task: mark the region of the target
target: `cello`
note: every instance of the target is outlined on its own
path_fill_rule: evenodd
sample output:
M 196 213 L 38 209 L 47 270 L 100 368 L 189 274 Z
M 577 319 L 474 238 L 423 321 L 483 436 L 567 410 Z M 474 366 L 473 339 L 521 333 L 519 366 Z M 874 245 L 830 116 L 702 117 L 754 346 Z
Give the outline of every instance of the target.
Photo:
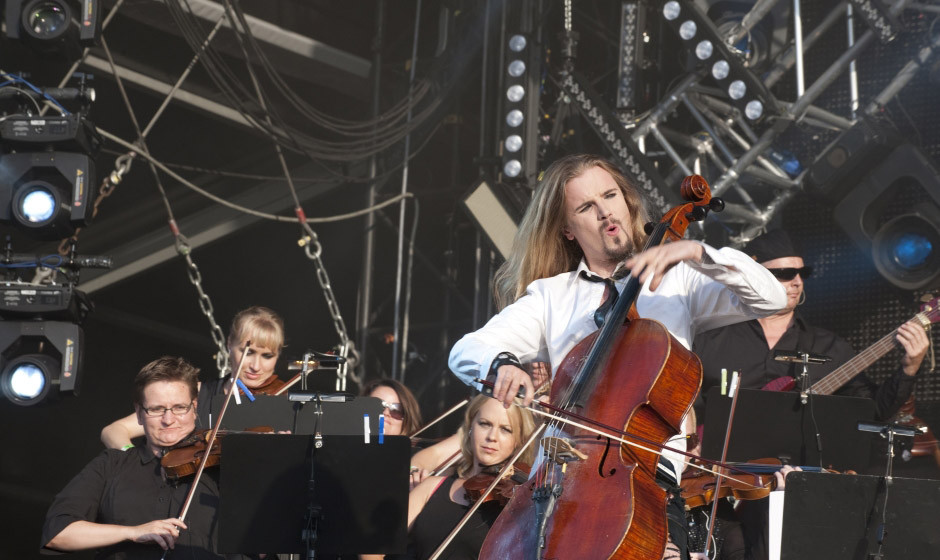
M 491 529 L 481 550 L 480 558 L 626 558 L 660 560 L 667 541 L 665 509 L 667 493 L 655 482 L 659 454 L 614 442 L 589 431 L 553 424 L 542 441 L 543 461 L 530 481 L 516 487 L 513 497 Z M 681 420 L 698 394 L 702 381 L 701 362 L 657 321 L 638 318 L 633 305 L 642 285 L 631 275 L 602 327 L 578 343 L 561 362 L 552 384 L 550 399 L 553 406 L 614 426 L 622 426 L 624 432 L 663 444 L 680 431 Z M 703 219 L 708 210 L 721 210 L 723 203 L 711 197 L 706 181 L 700 176 L 689 176 L 682 183 L 682 197 L 691 202 L 671 209 L 649 233 L 646 249 L 681 238 L 690 222 Z

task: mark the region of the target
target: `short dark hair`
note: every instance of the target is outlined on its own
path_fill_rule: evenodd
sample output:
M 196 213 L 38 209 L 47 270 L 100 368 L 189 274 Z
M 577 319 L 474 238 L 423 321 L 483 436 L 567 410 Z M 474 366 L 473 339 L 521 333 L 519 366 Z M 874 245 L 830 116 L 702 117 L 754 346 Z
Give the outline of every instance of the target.
M 146 387 L 155 382 L 163 381 L 170 382 L 182 382 L 188 386 L 191 399 L 196 399 L 198 391 L 198 375 L 200 370 L 181 357 L 163 356 L 145 365 L 137 374 L 134 381 L 134 405 L 143 406 L 143 397 Z
M 370 381 L 363 386 L 361 392 L 361 396 L 368 396 L 378 387 L 383 386 L 388 387 L 395 391 L 398 396 L 403 409 L 404 419 L 402 425 L 402 435 L 409 436 L 415 433 L 422 426 L 422 419 L 419 406 L 416 399 L 411 391 L 404 385 L 399 382 L 392 379 L 382 378 Z

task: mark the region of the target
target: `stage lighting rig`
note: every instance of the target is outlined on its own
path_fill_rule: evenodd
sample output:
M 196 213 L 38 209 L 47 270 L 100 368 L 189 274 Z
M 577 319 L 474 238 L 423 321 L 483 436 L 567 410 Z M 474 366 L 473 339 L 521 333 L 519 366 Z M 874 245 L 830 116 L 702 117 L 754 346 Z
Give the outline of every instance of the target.
M 80 326 L 93 306 L 87 296 L 75 287 L 79 269 L 85 267 L 109 268 L 111 264 L 108 257 L 86 257 L 52 255 L 44 256 L 12 254 L 8 245 L 6 254 L 0 256 L 0 265 L 7 273 L 0 285 L 0 393 L 14 404 L 27 406 L 37 404 L 47 398 L 64 393 L 78 393 L 83 353 L 83 332 Z M 37 270 L 33 282 L 23 281 L 20 272 Z M 55 272 L 63 275 L 53 279 L 61 282 L 49 281 Z
M 65 51 L 71 58 L 81 54 L 79 49 L 97 44 L 100 38 L 101 18 L 98 0 L 6 0 L 4 12 L 7 38 L 18 40 L 41 52 L 54 52 Z
M 703 72 L 721 88 L 736 107 L 741 110 L 748 120 L 758 122 L 768 114 L 778 112 L 776 100 L 756 75 L 748 69 L 738 55 L 731 51 L 715 25 L 693 2 L 686 0 L 670 0 L 663 3 L 661 12 L 665 21 L 678 35 L 682 43 L 688 50 L 688 66 L 693 70 Z
M 0 223 L 10 223 L 34 238 L 41 240 L 55 240 L 67 237 L 78 227 L 86 226 L 92 218 L 92 206 L 97 190 L 94 157 L 100 148 L 101 140 L 92 123 L 81 113 L 68 113 L 57 116 L 24 115 L 21 110 L 4 117 L 0 126 Z M 94 99 L 86 89 L 65 88 L 54 91 L 64 98 L 79 99 Z M 14 94 L 5 94 L 0 101 L 12 101 L 16 96 L 43 95 L 30 90 L 21 90 Z

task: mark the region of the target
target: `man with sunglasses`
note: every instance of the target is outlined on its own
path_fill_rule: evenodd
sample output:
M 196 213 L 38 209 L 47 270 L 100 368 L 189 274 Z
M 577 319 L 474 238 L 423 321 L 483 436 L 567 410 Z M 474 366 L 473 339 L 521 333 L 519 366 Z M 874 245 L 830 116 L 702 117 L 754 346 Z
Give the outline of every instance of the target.
M 162 357 L 146 365 L 136 376 L 134 405 L 137 420 L 143 427 L 147 445 L 134 447 L 127 451 L 108 449 L 90 462 L 56 497 L 47 514 L 42 537 L 42 548 L 57 551 L 98 550 L 97 558 L 160 558 L 165 550 L 172 549 L 170 558 L 221 559 L 215 541 L 219 531 L 217 511 L 219 499 L 217 482 L 208 473 L 201 477 L 185 521 L 177 519 L 192 482 L 172 483 L 164 476 L 160 460 L 165 451 L 191 434 L 195 428 L 198 370 L 181 358 Z
M 746 372 L 740 388 L 759 389 L 776 379 L 787 376 L 797 378 L 803 369 L 799 363 L 775 361 L 774 350 L 803 351 L 832 358 L 826 363 L 813 365 L 810 369 L 810 384 L 814 383 L 853 357 L 856 353 L 848 342 L 827 330 L 809 325 L 795 309 L 805 301 L 804 280 L 812 274 L 812 268 L 804 263 L 801 253 L 784 230 L 774 230 L 755 238 L 743 251 L 769 270 L 783 285 L 787 294 L 787 307 L 773 315 L 704 332 L 694 338 L 693 349 L 702 360 L 704 377 L 701 395 L 705 395 L 710 388 L 721 384 L 721 370 Z M 897 340 L 904 352 L 898 372 L 879 386 L 861 373 L 838 390 L 836 394 L 874 399 L 878 418 L 885 419 L 894 415 L 911 394 L 917 373 L 930 343 L 923 327 L 910 321 L 898 328 Z M 702 404 L 700 395 L 698 407 Z

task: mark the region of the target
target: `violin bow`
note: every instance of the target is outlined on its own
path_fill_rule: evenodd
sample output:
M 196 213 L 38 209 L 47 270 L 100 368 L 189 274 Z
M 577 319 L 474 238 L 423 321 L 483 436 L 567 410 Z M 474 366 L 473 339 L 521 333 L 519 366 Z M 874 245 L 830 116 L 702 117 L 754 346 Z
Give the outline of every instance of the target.
M 234 373 L 230 387 L 224 400 L 215 424 L 212 429 L 207 440 L 206 451 L 201 458 L 186 498 L 180 512 L 178 519 L 184 521 L 187 514 L 202 474 L 209 457 L 212 447 L 216 439 L 223 418 L 228 405 L 234 392 L 238 390 L 236 383 L 241 375 L 243 364 L 247 356 L 251 341 L 246 341 L 241 358 Z M 167 550 L 160 559 L 163 560 L 166 558 Z
M 555 414 L 543 411 L 533 406 L 523 407 L 540 416 L 585 430 L 635 448 L 661 456 L 664 451 L 672 452 L 692 459 L 696 459 L 708 465 L 721 467 L 733 472 L 747 473 L 747 471 L 723 462 L 707 459 L 698 455 L 671 447 L 618 429 L 567 410 L 561 409 L 541 401 L 532 401 L 542 407 L 547 408 Z M 722 477 L 756 488 L 757 486 L 726 474 Z M 486 387 L 493 388 L 493 382 L 481 379 L 473 379 Z M 712 473 L 708 468 L 690 462 L 689 465 L 700 470 Z M 618 436 L 632 437 L 635 441 L 628 440 Z M 569 416 L 581 421 L 572 420 L 563 416 Z M 581 422 L 597 426 L 596 429 Z M 657 449 L 653 449 L 641 444 L 649 445 Z
M 411 435 L 412 438 L 418 435 L 437 423 L 441 421 L 467 404 L 471 401 L 472 397 L 467 397 L 467 398 L 458 403 L 424 426 Z
M 733 372 L 732 376 L 731 387 L 733 394 L 728 423 L 727 423 L 720 462 L 725 464 L 730 440 L 730 435 L 738 397 L 740 384 L 740 372 Z M 722 475 L 719 469 L 715 477 L 715 493 L 712 500 L 712 506 L 708 529 L 704 546 L 704 554 L 708 558 L 709 547 L 713 537 L 717 511 L 718 499 Z
M 537 428 L 536 428 L 527 440 L 506 463 L 500 470 L 494 479 L 454 528 L 429 558 L 429 560 L 437 560 L 443 552 L 469 520 L 497 485 L 530 445 L 540 436 L 545 429 L 547 425 L 543 423 Z M 447 492 L 451 491 L 448 487 Z

